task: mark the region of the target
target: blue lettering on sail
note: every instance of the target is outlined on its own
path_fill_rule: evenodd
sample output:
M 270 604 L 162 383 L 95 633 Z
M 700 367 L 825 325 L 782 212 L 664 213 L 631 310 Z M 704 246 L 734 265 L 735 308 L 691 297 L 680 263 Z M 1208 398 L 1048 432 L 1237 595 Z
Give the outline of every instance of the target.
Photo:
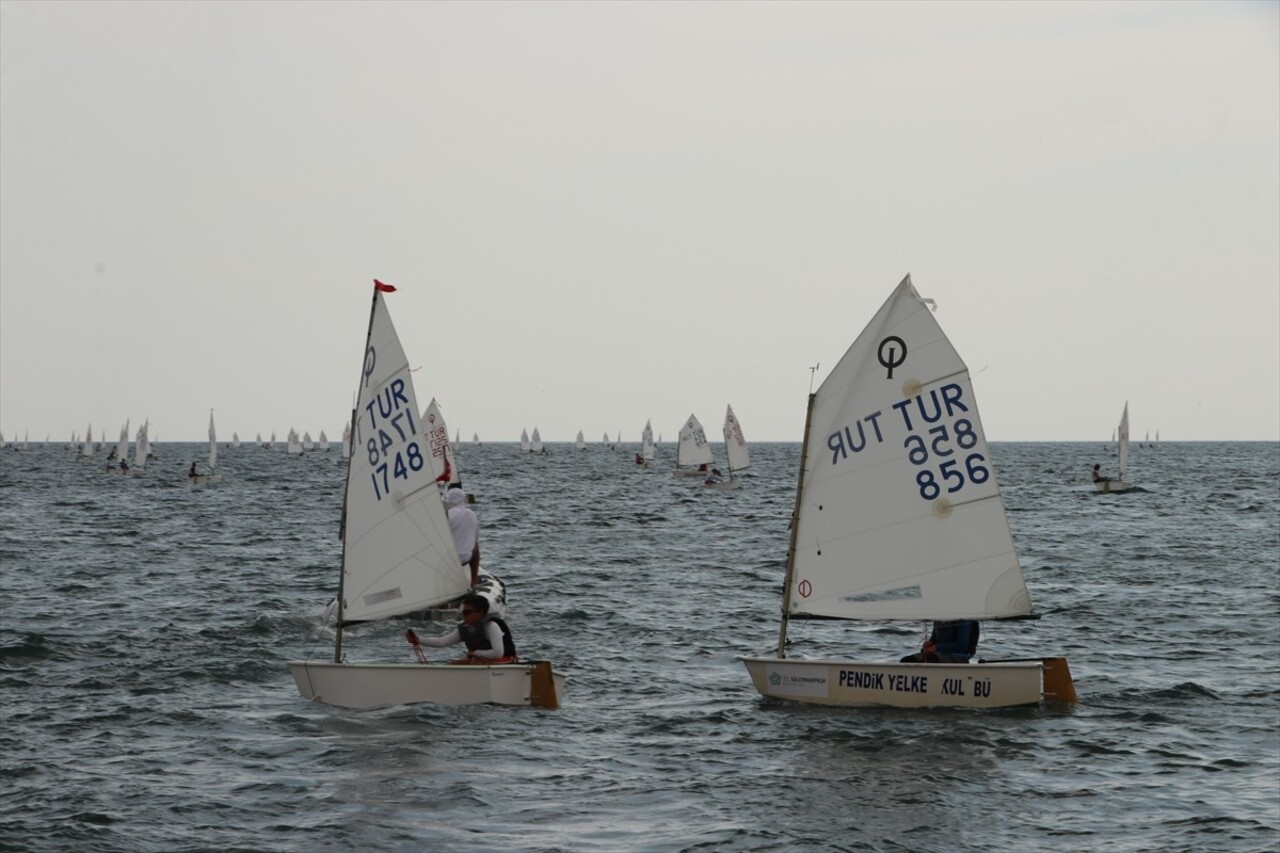
M 898 414 L 896 419 L 890 414 L 887 425 L 881 423 L 882 410 L 875 411 L 836 429 L 826 440 L 832 467 L 863 451 L 886 443 L 886 435 L 894 433 L 899 426 L 905 433 L 902 443 L 910 462 L 916 467 L 914 487 L 923 500 L 933 501 L 944 495 L 955 495 L 969 485 L 986 483 L 992 475 L 988 460 L 978 448 L 983 441 L 972 413 L 972 403 L 966 402 L 964 387 L 957 383 L 948 384 L 894 403 L 889 407 Z
M 876 411 L 864 417 L 853 424 L 846 426 L 829 436 L 827 442 L 828 449 L 832 451 L 832 465 L 836 464 L 845 458 L 851 453 L 857 453 L 866 448 L 869 438 L 863 423 L 870 423 L 872 430 L 872 434 L 876 443 L 881 444 L 884 440 L 878 420 L 882 412 Z
M 364 440 L 369 466 L 373 469 L 370 474 L 370 480 L 375 498 L 380 501 L 391 492 L 396 479 L 408 481 L 413 474 L 424 469 L 426 463 L 419 441 L 416 415 L 407 395 L 407 387 L 404 378 L 395 378 L 377 393 L 366 405 L 364 410 L 369 420 L 361 418 L 356 427 L 362 439 L 368 429 L 368 438 Z

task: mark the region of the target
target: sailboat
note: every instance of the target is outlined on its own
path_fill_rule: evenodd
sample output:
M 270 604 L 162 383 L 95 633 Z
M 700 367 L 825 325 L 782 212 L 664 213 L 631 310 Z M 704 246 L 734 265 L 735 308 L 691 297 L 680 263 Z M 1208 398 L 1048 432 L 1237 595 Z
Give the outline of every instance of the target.
M 208 457 L 207 462 L 208 474 L 193 474 L 189 473 L 187 478 L 188 482 L 194 485 L 204 485 L 219 482 L 222 477 L 216 473 L 217 453 L 217 445 L 213 411 L 211 408 L 208 431 Z M 195 465 L 193 461 L 191 471 L 195 471 Z
M 95 446 L 92 437 L 92 425 L 90 423 L 87 429 L 85 439 L 82 445 L 79 459 L 82 461 L 91 461 L 94 453 Z
M 523 452 L 531 452 L 531 444 L 527 430 L 523 428 L 520 441 L 520 450 Z
M 867 620 L 981 620 L 1034 618 L 967 369 L 907 275 L 809 400 L 783 588 L 781 625 L 776 656 L 741 657 L 757 690 L 766 697 L 826 705 L 989 708 L 1034 704 L 1046 699 L 1076 701 L 1065 657 L 962 664 L 865 662 L 833 658 L 788 658 L 787 633 L 791 618 L 825 618 Z
M 546 661 L 490 665 L 354 662 L 344 660 L 343 642 L 347 627 L 357 623 L 393 618 L 455 600 L 466 592 L 470 574 L 458 560 L 438 486 L 444 471 L 424 447 L 411 371 L 385 303 L 381 284 L 375 284 L 358 397 L 350 418 L 357 447 L 371 447 L 371 451 L 354 453 L 348 463 L 342 515 L 342 564 L 339 576 L 337 621 L 333 662 L 289 661 L 290 670 L 302 697 L 330 705 L 360 709 L 425 702 L 450 705 L 492 703 L 557 708 L 565 678 Z
M 648 469 L 655 458 L 655 446 L 653 440 L 653 434 L 651 426 L 651 420 L 647 420 L 641 435 L 641 449 L 635 460 L 636 464 Z
M 122 428 L 114 450 L 109 453 L 105 471 L 109 474 L 128 474 L 128 468 L 129 420 Z
M 539 429 L 535 425 L 530 442 L 530 452 L 534 454 L 545 454 L 545 447 L 540 435 Z
M 1094 484 L 1097 491 L 1108 493 L 1120 493 L 1132 490 L 1134 485 L 1124 480 L 1127 467 L 1130 448 L 1128 405 L 1126 400 L 1117 432 L 1117 449 L 1118 469 L 1117 478 L 1096 480 Z
M 149 425 L 149 418 L 140 427 L 135 437 L 134 460 L 128 471 L 131 476 L 135 476 L 145 471 L 147 461 L 150 456 Z
M 579 451 L 585 451 L 587 447 L 583 431 L 579 430 L 576 437 L 575 444 L 575 448 Z
M 703 476 L 706 472 L 705 466 L 710 466 L 713 461 L 713 456 L 702 425 L 695 415 L 691 414 L 681 429 L 678 437 L 675 474 L 683 476 Z
M 296 455 L 301 456 L 303 453 L 303 445 L 295 429 L 291 427 L 287 436 L 286 452 L 290 455 Z
M 728 478 L 704 484 L 709 488 L 724 490 L 738 489 L 742 481 L 734 477 L 734 473 L 748 468 L 751 464 L 748 448 L 740 424 L 730 404 L 727 408 L 723 429 L 726 450 Z

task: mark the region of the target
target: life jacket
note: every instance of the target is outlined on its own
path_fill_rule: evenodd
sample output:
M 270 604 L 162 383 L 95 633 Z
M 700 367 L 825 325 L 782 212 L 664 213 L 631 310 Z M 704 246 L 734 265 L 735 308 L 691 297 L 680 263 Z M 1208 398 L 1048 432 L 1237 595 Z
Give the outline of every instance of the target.
M 961 653 L 971 657 L 976 652 L 979 636 L 979 622 L 967 620 L 953 620 L 935 624 L 932 639 L 935 645 L 949 647 L 948 653 L 956 655 L 957 651 L 952 651 L 959 641 L 961 633 L 961 626 L 968 625 L 970 629 L 966 649 Z
M 473 625 L 469 625 L 464 622 L 458 625 L 459 634 L 469 651 L 490 650 L 491 646 L 487 636 L 487 623 L 491 621 L 497 624 L 502 632 L 503 642 L 503 657 L 515 658 L 517 654 L 512 634 L 504 620 L 495 616 L 486 616 Z

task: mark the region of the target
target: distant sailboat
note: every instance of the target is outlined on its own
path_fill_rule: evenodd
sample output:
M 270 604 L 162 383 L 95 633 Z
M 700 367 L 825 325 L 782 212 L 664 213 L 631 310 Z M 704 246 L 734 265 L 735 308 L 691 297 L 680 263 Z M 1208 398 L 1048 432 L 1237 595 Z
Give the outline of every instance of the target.
M 295 429 L 290 428 L 287 438 L 286 452 L 290 455 L 302 455 L 304 448 L 302 443 Z
M 455 458 L 454 451 L 449 439 L 446 422 L 435 398 L 432 399 L 422 416 L 423 429 L 427 442 L 428 450 L 438 469 L 448 476 L 439 482 L 461 486 L 460 472 Z
M 94 452 L 94 443 L 92 437 L 92 425 L 90 423 L 87 429 L 85 439 L 81 447 L 80 457 L 81 461 L 88 461 L 92 459 Z
M 576 449 L 580 451 L 585 451 L 587 447 L 584 434 L 581 430 L 577 434 L 575 445 Z
M 1130 491 L 1134 488 L 1133 484 L 1124 480 L 1130 453 L 1130 443 L 1128 405 L 1126 400 L 1117 432 L 1117 448 L 1118 470 L 1117 478 L 1111 479 L 1104 477 L 1094 480 L 1094 484 L 1097 491 L 1107 493 L 1118 493 Z
M 192 462 L 187 478 L 189 483 L 196 485 L 205 485 L 220 481 L 221 477 L 216 473 L 217 457 L 217 444 L 213 410 L 211 408 L 208 429 L 208 446 L 207 473 L 203 474 L 196 473 L 196 463 Z
M 678 476 L 696 476 L 705 475 L 706 469 L 713 461 L 713 455 L 702 426 L 696 415 L 691 414 L 680 431 L 678 440 L 675 471 Z
M 140 427 L 135 437 L 134 460 L 129 470 L 132 475 L 144 473 L 150 453 L 150 443 L 148 435 L 149 429 L 149 419 Z
M 527 429 L 523 429 L 521 434 L 520 445 L 521 452 L 531 452 L 531 444 Z
M 651 467 L 651 463 L 654 461 L 656 454 L 651 425 L 651 420 L 647 420 L 641 436 L 641 450 L 637 462 L 647 468 Z
M 125 424 L 122 428 L 114 450 L 109 455 L 105 472 L 112 474 L 128 474 L 129 421 L 127 419 Z
M 741 480 L 734 477 L 735 472 L 744 470 L 751 465 L 748 448 L 739 422 L 730 406 L 727 406 L 723 430 L 726 451 L 728 479 L 707 483 L 708 487 L 724 490 L 738 488 L 741 484 Z
M 539 430 L 536 426 L 533 431 L 530 443 L 530 452 L 534 454 L 543 454 L 546 452 Z

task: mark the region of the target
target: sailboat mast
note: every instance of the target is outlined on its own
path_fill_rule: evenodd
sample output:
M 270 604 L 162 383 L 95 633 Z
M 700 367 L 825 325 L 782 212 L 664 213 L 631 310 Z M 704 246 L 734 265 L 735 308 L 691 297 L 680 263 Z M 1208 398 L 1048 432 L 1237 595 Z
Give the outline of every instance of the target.
M 807 451 L 810 435 L 812 413 L 817 395 L 811 392 L 808 400 L 796 494 L 796 499 L 790 525 L 791 529 L 784 580 L 781 621 L 777 657 L 781 659 L 786 657 L 785 649 L 791 602 L 791 593 L 798 536 L 799 512 L 802 498 L 805 472 L 807 464 Z
M 343 499 L 339 530 L 342 546 L 338 593 L 337 600 L 334 663 L 342 663 L 342 643 L 344 616 L 345 570 L 347 554 L 347 538 L 345 534 L 350 477 L 352 462 L 355 457 L 355 442 L 357 437 L 359 389 L 356 396 L 351 415 L 351 430 L 352 452 L 347 460 L 347 468 L 344 480 Z M 366 358 L 362 360 L 362 372 L 358 390 L 366 379 L 364 372 L 372 336 L 372 330 L 380 291 L 375 284 L 371 306 L 369 322 L 366 338 Z

